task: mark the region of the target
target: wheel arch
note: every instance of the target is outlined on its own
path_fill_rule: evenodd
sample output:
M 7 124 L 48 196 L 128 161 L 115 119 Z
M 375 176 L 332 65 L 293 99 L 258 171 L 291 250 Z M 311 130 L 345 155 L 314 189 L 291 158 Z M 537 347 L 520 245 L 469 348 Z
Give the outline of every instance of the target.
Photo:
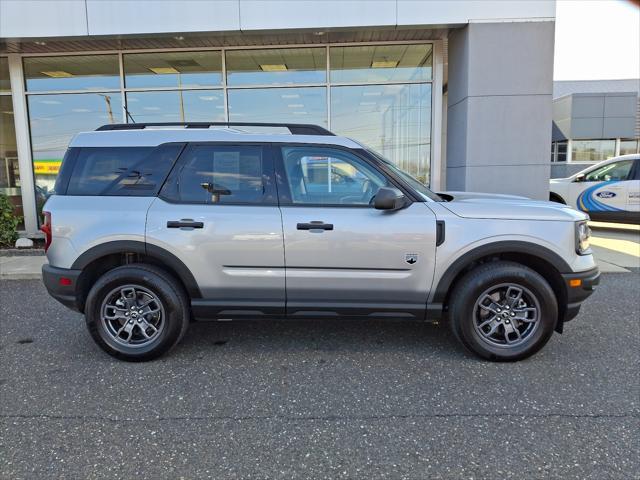
M 559 194 L 555 192 L 551 191 L 549 195 L 549 200 L 555 202 L 560 203 L 565 205 L 567 204 L 565 199 Z
M 557 330 L 561 332 L 567 304 L 567 295 L 566 288 L 561 274 L 571 272 L 570 266 L 561 256 L 545 247 L 527 242 L 521 241 L 501 241 L 478 247 L 464 254 L 449 266 L 438 282 L 432 299 L 431 304 L 440 308 L 446 308 L 451 294 L 460 278 L 469 271 L 483 263 L 499 260 L 508 260 L 524 265 L 540 274 L 550 285 L 556 295 L 559 309 L 559 317 Z
M 74 262 L 71 269 L 83 271 L 79 276 L 77 287 L 78 305 L 83 312 L 87 295 L 95 280 L 108 271 L 119 266 L 134 263 L 145 263 L 157 266 L 167 272 L 182 284 L 190 298 L 202 298 L 201 292 L 193 275 L 184 263 L 174 255 L 161 247 L 134 240 L 121 240 L 108 242 L 91 248 L 81 254 Z

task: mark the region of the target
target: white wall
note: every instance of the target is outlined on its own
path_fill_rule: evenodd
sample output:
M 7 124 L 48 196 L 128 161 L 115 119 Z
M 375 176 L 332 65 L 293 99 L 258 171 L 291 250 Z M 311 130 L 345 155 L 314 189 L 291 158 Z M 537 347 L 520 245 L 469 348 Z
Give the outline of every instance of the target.
M 206 31 L 248 31 L 311 28 L 319 29 L 349 27 L 437 25 L 465 24 L 474 21 L 497 21 L 505 19 L 555 18 L 555 0 L 522 0 L 516 1 L 494 0 L 285 0 L 84 0 L 0 0 L 0 38 L 35 38 L 73 36 L 160 33 L 184 33 Z

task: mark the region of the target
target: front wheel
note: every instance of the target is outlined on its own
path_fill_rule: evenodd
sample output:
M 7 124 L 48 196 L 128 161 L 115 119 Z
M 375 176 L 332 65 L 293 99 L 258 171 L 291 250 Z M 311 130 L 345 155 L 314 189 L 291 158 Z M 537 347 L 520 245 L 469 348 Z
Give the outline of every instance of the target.
M 451 295 L 449 314 L 451 329 L 462 344 L 474 353 L 486 359 L 500 361 L 513 361 L 527 358 L 541 349 L 552 335 L 558 318 L 558 308 L 555 294 L 546 280 L 536 272 L 523 265 L 512 262 L 500 261 L 484 264 L 469 272 L 459 281 Z
M 149 265 L 133 264 L 119 267 L 108 272 L 98 279 L 88 294 L 85 312 L 86 322 L 90 333 L 97 344 L 110 355 L 129 361 L 144 361 L 153 359 L 163 354 L 177 344 L 186 331 L 189 321 L 189 310 L 187 297 L 181 285 L 162 269 Z

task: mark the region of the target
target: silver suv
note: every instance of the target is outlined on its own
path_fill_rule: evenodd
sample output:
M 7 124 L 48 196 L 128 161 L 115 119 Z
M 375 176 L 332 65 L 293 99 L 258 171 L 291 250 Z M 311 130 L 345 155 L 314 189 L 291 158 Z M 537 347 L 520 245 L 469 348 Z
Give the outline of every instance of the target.
M 590 250 L 587 215 L 559 204 L 513 196 L 453 192 L 437 194 L 387 160 L 357 142 L 312 125 L 206 123 L 109 125 L 74 137 L 66 154 L 54 190 L 43 210 L 48 262 L 43 268 L 43 280 L 50 294 L 66 306 L 84 313 L 89 330 L 97 344 L 114 357 L 136 361 L 154 359 L 178 343 L 192 320 L 333 317 L 386 318 L 427 321 L 447 320 L 454 335 L 471 351 L 490 360 L 519 360 L 535 353 L 575 315 L 600 278 Z

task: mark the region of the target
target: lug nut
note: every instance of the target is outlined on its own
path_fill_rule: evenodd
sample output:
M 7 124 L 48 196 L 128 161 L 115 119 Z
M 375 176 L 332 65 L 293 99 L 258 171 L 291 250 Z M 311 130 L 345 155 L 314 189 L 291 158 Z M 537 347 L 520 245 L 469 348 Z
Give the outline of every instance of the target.
M 515 316 L 515 313 L 513 312 L 511 312 L 511 316 Z
M 133 320 L 129 320 L 129 324 L 133 324 Z
M 138 313 L 141 314 L 144 312 L 141 310 L 139 310 Z

